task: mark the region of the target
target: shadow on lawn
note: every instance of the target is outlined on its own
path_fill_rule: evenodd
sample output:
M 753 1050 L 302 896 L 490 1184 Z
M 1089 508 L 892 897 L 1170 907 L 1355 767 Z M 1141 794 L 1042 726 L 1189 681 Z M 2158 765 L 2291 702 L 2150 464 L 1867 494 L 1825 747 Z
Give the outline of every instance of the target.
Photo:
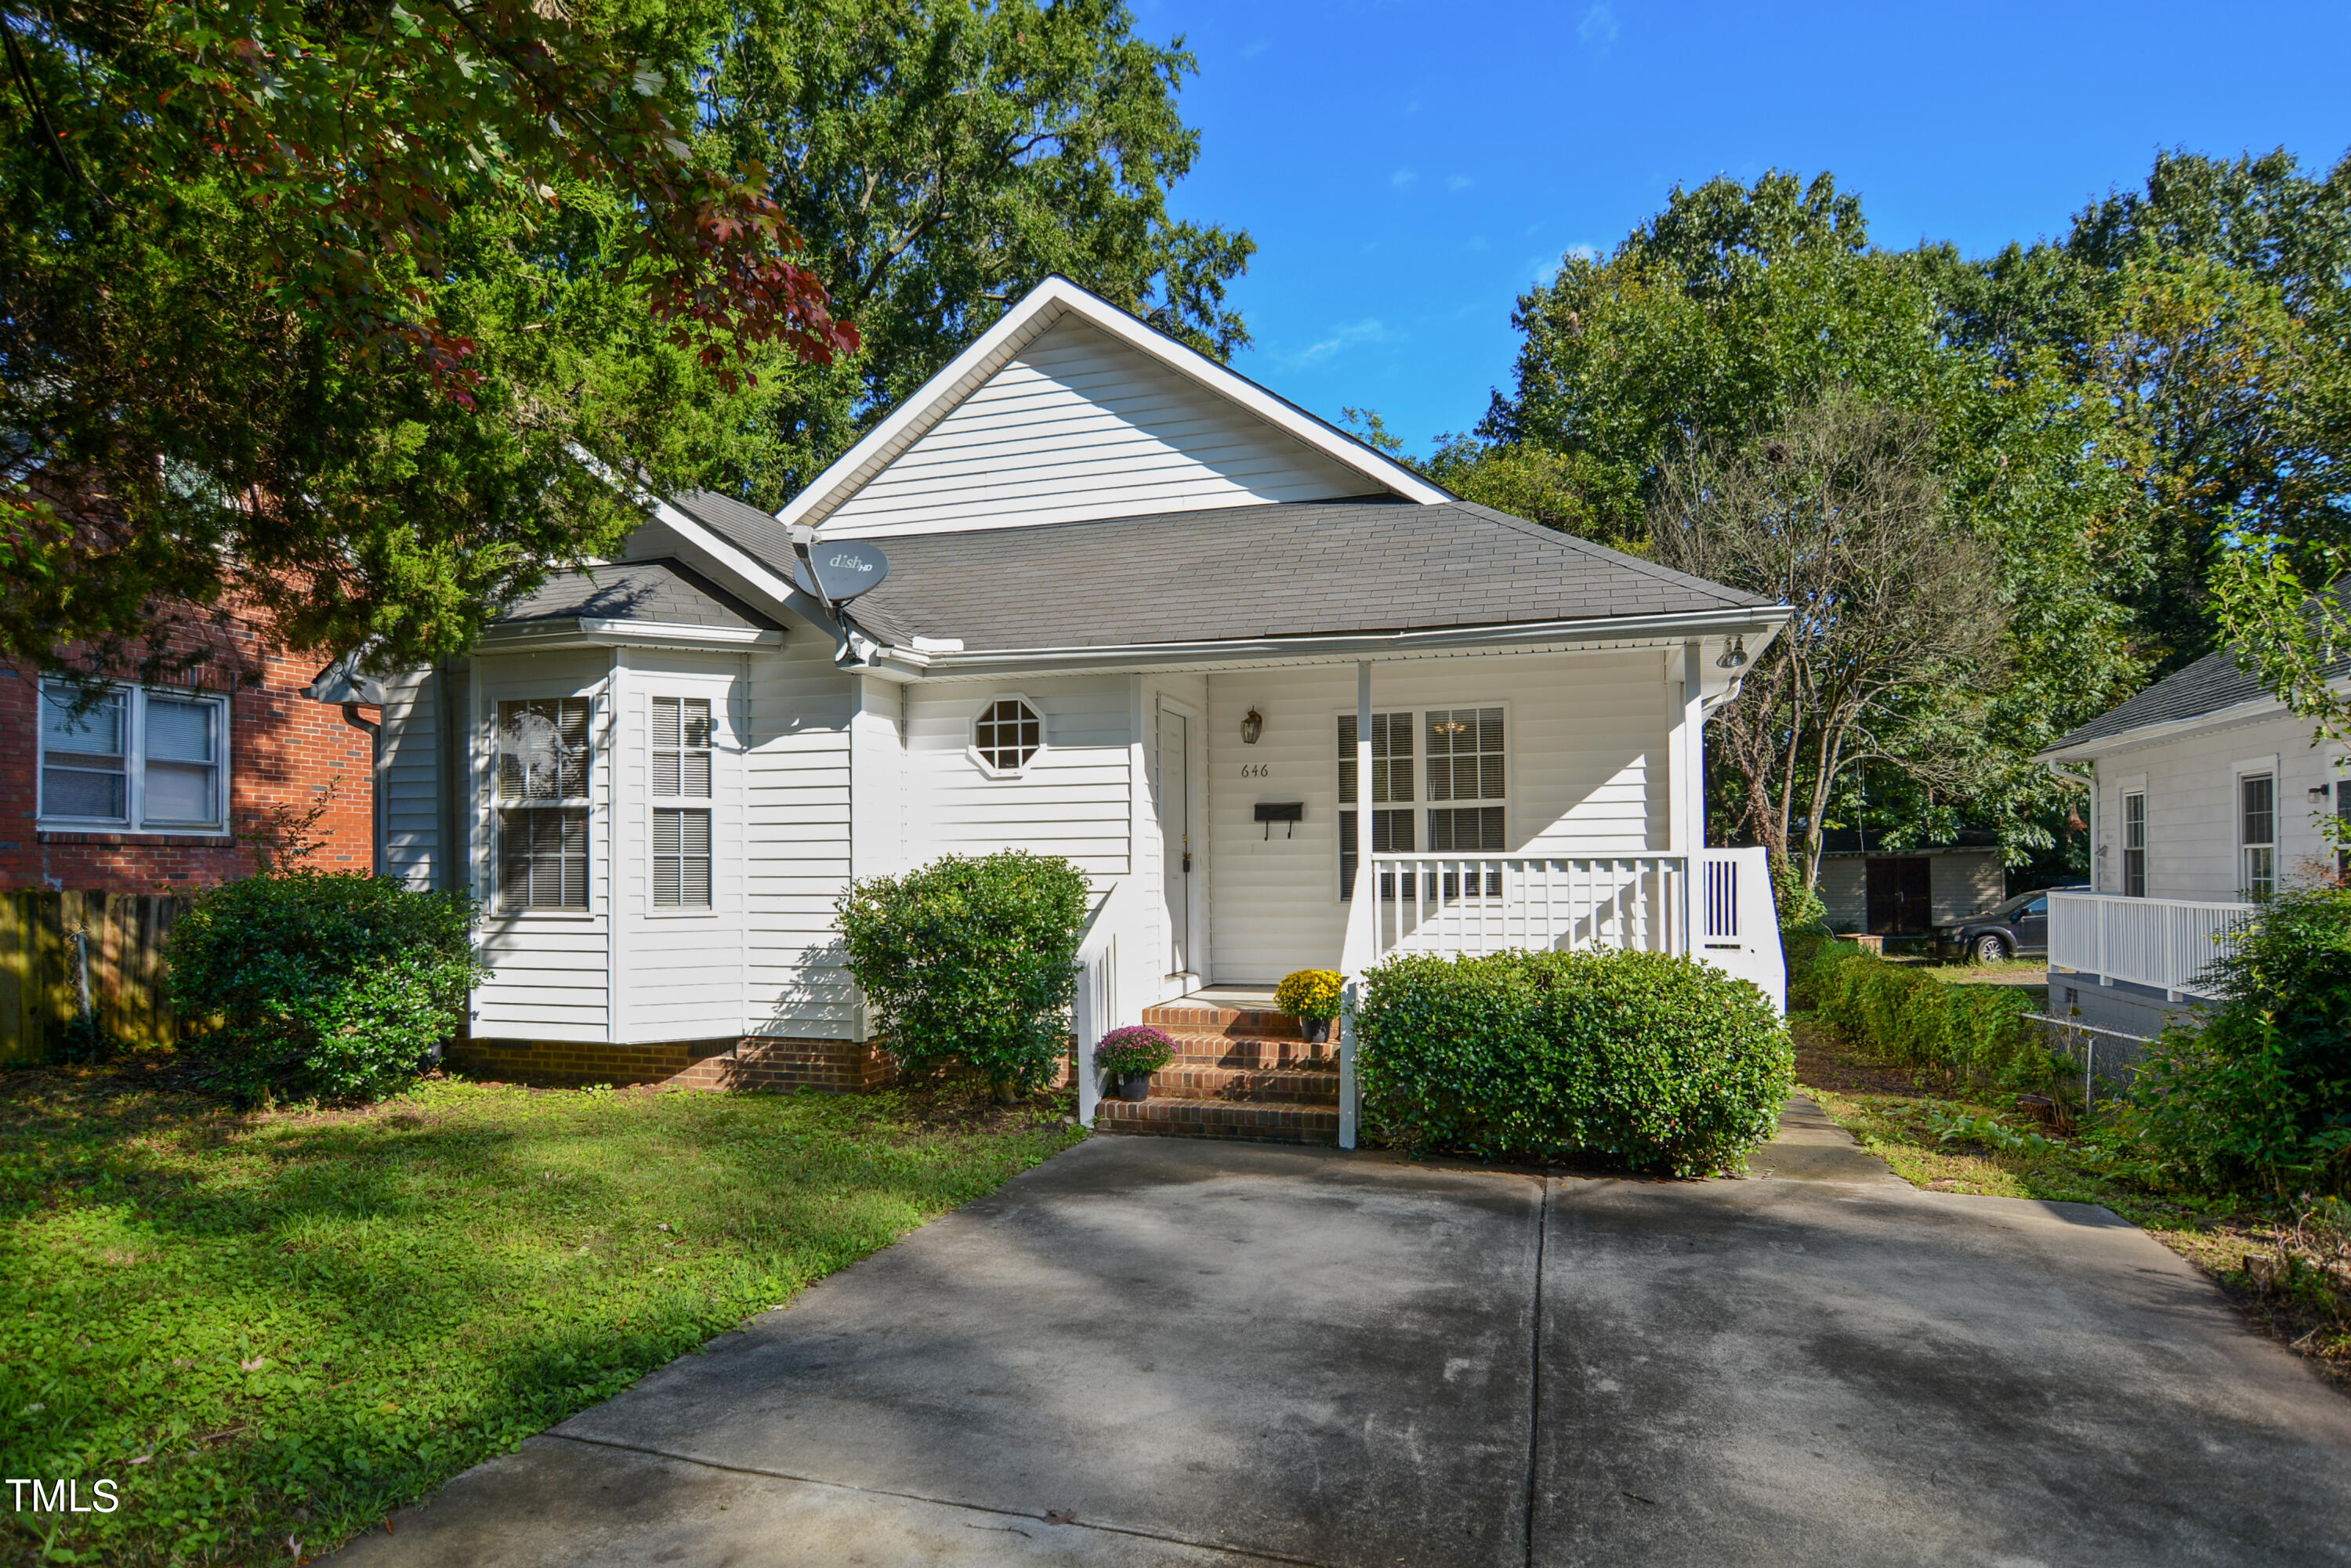
M 1030 1161 L 1000 1134 L 910 1141 L 881 1109 L 778 1097 L 546 1094 L 453 1084 L 366 1112 L 236 1113 L 150 1069 L 20 1071 L 0 1075 L 0 1458 L 11 1475 L 114 1477 L 126 1500 L 116 1515 L 76 1517 L 56 1541 L 113 1563 L 286 1552 L 286 1538 L 329 1540 L 365 1524 L 455 1471 L 595 1401 Z M 14 1515 L 0 1542 L 46 1542 L 42 1523 Z

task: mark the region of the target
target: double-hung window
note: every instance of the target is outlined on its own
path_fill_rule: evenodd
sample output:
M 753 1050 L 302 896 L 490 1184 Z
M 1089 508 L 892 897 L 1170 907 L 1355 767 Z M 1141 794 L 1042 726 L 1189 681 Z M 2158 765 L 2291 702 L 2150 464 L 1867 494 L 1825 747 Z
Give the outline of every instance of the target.
M 2256 898 L 2270 895 L 2275 889 L 2275 783 L 2273 774 L 2263 772 L 2241 775 L 2238 779 L 2238 819 L 2242 892 Z
M 1430 711 L 1425 715 L 1428 760 L 1428 847 L 1432 854 L 1499 854 L 1507 846 L 1507 773 L 1505 766 L 1503 709 L 1495 706 Z M 1464 887 L 1460 873 L 1445 873 L 1443 897 L 1479 896 L 1477 873 Z M 1498 869 L 1483 873 L 1483 896 L 1500 897 L 1501 873 Z
M 589 908 L 592 699 L 582 695 L 500 701 L 497 711 L 500 869 L 498 907 L 507 913 L 539 910 L 586 912 Z
M 711 811 L 707 805 L 661 804 L 664 801 L 709 800 L 712 791 L 714 724 L 711 702 L 706 698 L 655 697 L 652 700 L 653 792 L 655 801 L 652 821 L 653 904 L 657 908 L 709 908 L 712 904 L 712 852 Z
M 116 685 L 92 693 L 68 681 L 44 681 L 40 690 L 40 821 L 53 826 L 170 832 L 220 832 L 226 829 L 226 698 Z
M 2147 828 L 2146 798 L 2144 791 L 2131 791 L 2122 794 L 2123 893 L 2127 896 L 2140 898 L 2147 896 Z
M 1415 767 L 1414 715 L 1409 712 L 1373 714 L 1371 739 L 1374 853 L 1409 854 L 1415 851 Z M 1340 826 L 1340 898 L 1352 900 L 1358 869 L 1357 758 L 1357 716 L 1344 714 L 1338 721 Z M 1395 895 L 1393 875 L 1381 878 L 1380 897 L 1392 901 Z

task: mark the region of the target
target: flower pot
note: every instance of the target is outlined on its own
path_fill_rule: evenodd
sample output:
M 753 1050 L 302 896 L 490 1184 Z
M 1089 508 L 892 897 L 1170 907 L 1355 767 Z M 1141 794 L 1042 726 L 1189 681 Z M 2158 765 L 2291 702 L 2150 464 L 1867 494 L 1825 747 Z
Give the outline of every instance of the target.
M 1119 1075 L 1116 1092 L 1118 1098 L 1129 1102 L 1142 1102 L 1149 1098 L 1152 1073 L 1147 1072 L 1134 1072 Z
M 1311 1043 L 1323 1043 L 1329 1040 L 1332 1020 L 1329 1019 L 1301 1019 L 1301 1030 L 1303 1040 Z

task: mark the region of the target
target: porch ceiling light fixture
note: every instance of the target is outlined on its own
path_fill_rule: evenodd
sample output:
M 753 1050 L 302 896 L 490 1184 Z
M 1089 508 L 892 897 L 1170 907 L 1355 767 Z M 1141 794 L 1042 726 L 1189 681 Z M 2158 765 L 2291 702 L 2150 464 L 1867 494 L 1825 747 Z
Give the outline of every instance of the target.
M 1738 669 L 1743 667 L 1749 661 L 1743 649 L 1743 636 L 1734 636 L 1730 646 L 1715 660 L 1719 667 L 1725 669 Z
M 1263 716 L 1256 708 L 1251 707 L 1241 721 L 1240 733 L 1245 745 L 1254 745 L 1258 743 L 1262 734 L 1265 722 Z

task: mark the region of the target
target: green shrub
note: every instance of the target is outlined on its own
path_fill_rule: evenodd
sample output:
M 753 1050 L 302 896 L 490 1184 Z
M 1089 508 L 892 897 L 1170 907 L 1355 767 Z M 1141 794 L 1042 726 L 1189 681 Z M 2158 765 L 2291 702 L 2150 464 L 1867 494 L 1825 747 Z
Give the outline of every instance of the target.
M 2265 901 L 2239 934 L 2231 953 L 2207 971 L 2220 1005 L 2201 1026 L 2174 1025 L 2153 1047 L 2134 1084 L 2146 1134 L 2179 1172 L 2199 1186 L 2256 1189 L 2281 1195 L 2309 1188 L 2340 1192 L 2351 1184 L 2351 889 L 2329 886 L 2286 890 Z
M 1826 917 L 1825 904 L 1814 888 L 1805 883 L 1793 862 L 1785 854 L 1774 854 L 1769 862 L 1783 958 L 1792 989 L 1834 935 Z
M 182 1017 L 217 1019 L 199 1047 L 220 1061 L 220 1079 L 243 1100 L 271 1093 L 348 1099 L 375 1099 L 407 1084 L 465 1019 L 468 991 L 487 975 L 472 952 L 475 906 L 467 896 L 414 891 L 393 879 L 303 869 L 224 883 L 199 895 L 173 925 L 168 946 L 170 997 Z
M 1552 1161 L 1579 1156 L 1689 1176 L 1739 1166 L 1748 1147 L 1770 1136 L 1792 1083 L 1792 1052 L 1782 1023 L 1754 987 L 1687 957 L 1642 953 L 1515 952 L 1482 957 L 1397 956 L 1367 972 L 1356 1024 L 1366 1125 L 1384 1141 L 1417 1153 L 1448 1150 L 1492 1159 Z
M 841 895 L 835 907 L 851 971 L 864 990 L 883 1043 L 910 1073 L 959 1061 L 987 1078 L 1001 1097 L 1032 1092 L 1049 1082 L 1063 1060 L 1088 898 L 1087 880 L 1064 858 L 1007 852 L 978 858 L 950 856 L 904 874 L 861 879 Z
M 1275 1009 L 1285 1015 L 1310 1019 L 1326 1019 L 1337 1018 L 1340 1009 L 1343 979 L 1336 970 L 1309 969 L 1290 973 L 1279 983 L 1275 995 Z
M 1950 1075 L 2023 1089 L 2044 1087 L 2060 1071 L 2042 1031 L 2024 1018 L 2032 1009 L 2032 997 L 2021 988 L 1945 984 L 1922 967 L 1888 963 L 1850 943 L 1832 942 L 1822 945 L 1792 988 L 1792 1005 L 1812 1008 L 1824 1023 L 1851 1043 L 1896 1064 L 1936 1068 Z

